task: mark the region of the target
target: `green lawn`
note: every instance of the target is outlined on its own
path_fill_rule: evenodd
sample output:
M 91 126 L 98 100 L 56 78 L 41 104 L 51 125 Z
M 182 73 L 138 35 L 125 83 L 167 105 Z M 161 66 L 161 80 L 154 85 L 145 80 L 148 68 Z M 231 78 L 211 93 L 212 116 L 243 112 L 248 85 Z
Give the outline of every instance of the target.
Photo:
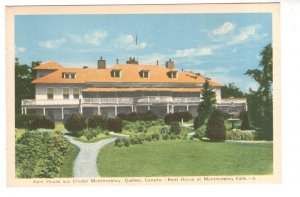
M 67 178 L 72 177 L 74 176 L 73 172 L 74 166 L 74 162 L 80 150 L 78 147 L 72 144 L 70 144 L 69 153 L 66 155 L 65 160 L 63 164 L 60 168 L 59 177 L 62 178 Z
M 207 143 L 196 140 L 162 140 L 153 142 L 145 142 L 144 144 L 131 146 L 127 148 L 118 148 L 111 144 L 101 150 L 101 156 L 97 160 L 98 170 L 103 177 L 123 177 L 158 176 L 197 176 L 220 175 L 255 175 L 272 174 L 273 168 L 273 159 L 272 144 L 244 144 L 225 142 L 227 143 Z

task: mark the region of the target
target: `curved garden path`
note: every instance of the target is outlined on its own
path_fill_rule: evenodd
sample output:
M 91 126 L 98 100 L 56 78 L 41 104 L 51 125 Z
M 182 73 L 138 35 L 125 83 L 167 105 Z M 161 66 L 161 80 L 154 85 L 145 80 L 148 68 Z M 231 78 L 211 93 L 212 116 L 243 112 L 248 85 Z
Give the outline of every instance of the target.
M 95 143 L 86 143 L 80 142 L 75 140 L 70 136 L 65 135 L 66 138 L 73 144 L 79 147 L 80 151 L 75 161 L 74 166 L 74 177 L 97 177 L 99 176 L 97 168 L 97 157 L 101 148 L 115 141 L 118 138 L 113 138 L 105 139 Z

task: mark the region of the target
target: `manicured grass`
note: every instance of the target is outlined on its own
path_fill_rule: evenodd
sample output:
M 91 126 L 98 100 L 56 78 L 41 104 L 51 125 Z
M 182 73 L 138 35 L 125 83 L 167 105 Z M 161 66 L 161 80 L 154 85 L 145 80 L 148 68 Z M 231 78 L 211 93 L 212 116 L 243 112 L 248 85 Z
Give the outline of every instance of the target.
M 220 175 L 255 175 L 272 174 L 273 168 L 273 157 L 272 144 L 246 144 L 232 143 L 228 142 L 224 143 L 202 142 L 198 140 L 159 140 L 161 141 L 147 142 L 141 145 L 132 145 L 127 148 L 122 148 L 116 147 L 112 144 L 102 149 L 98 157 L 97 162 L 98 170 L 101 176 L 108 177 L 132 177 L 155 176 L 197 176 Z
M 74 175 L 73 168 L 74 170 L 74 162 L 80 150 L 78 147 L 72 144 L 70 144 L 69 149 L 69 153 L 66 155 L 65 160 L 61 167 L 60 168 L 59 177 L 62 178 L 66 178 L 73 177 Z

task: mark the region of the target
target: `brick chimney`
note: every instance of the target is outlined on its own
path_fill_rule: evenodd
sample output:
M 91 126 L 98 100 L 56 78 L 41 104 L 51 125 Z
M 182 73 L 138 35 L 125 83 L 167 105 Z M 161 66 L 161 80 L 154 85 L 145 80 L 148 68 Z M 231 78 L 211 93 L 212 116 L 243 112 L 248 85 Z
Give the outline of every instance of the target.
M 106 60 L 103 60 L 102 57 L 102 55 L 99 61 L 98 59 L 98 69 L 106 69 Z
M 173 62 L 170 58 L 169 61 L 166 62 L 166 68 L 170 69 L 174 69 L 174 60 Z

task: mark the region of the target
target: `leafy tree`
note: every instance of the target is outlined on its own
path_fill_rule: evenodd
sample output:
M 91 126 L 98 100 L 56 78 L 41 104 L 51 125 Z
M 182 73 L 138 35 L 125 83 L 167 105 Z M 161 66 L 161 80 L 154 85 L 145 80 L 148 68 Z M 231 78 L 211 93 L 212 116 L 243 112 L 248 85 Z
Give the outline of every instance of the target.
M 208 80 L 206 80 L 203 86 L 203 89 L 201 93 L 202 97 L 202 101 L 198 106 L 198 110 L 197 108 L 199 120 L 198 124 L 201 126 L 209 116 L 213 108 L 213 104 L 217 103 L 216 102 L 216 97 L 215 92 L 214 92 L 209 84 Z
M 172 123 L 170 129 L 170 133 L 175 134 L 173 135 L 178 135 L 182 132 L 181 131 L 180 123 L 175 121 L 173 122 Z
M 261 60 L 258 69 L 248 70 L 245 74 L 253 78 L 259 85 L 257 91 L 250 89 L 247 98 L 249 112 L 249 116 L 254 126 L 255 126 L 265 131 L 265 138 L 272 138 L 273 134 L 273 93 L 272 95 L 273 72 L 272 67 L 273 63 L 273 59 L 272 46 L 273 45 L 269 44 L 263 48 L 264 49 L 260 52 Z
M 221 92 L 222 98 L 230 98 L 228 97 L 240 98 L 245 97 L 244 93 L 237 87 L 233 84 L 235 83 L 229 83 L 229 84 L 224 86 L 221 88 Z
M 35 88 L 33 84 L 31 83 L 36 77 L 36 72 L 31 69 L 39 65 L 41 63 L 38 61 L 33 61 L 31 65 L 31 67 L 25 64 L 20 64 L 19 60 L 17 57 L 15 60 L 15 113 L 20 115 L 21 111 L 21 100 L 24 99 L 33 99 L 35 96 Z
M 222 141 L 226 139 L 226 135 L 225 131 L 226 129 L 224 124 L 224 120 L 222 114 L 222 113 L 220 110 L 216 109 L 211 114 L 211 115 L 208 120 L 207 125 L 207 136 L 210 140 L 217 141 Z

